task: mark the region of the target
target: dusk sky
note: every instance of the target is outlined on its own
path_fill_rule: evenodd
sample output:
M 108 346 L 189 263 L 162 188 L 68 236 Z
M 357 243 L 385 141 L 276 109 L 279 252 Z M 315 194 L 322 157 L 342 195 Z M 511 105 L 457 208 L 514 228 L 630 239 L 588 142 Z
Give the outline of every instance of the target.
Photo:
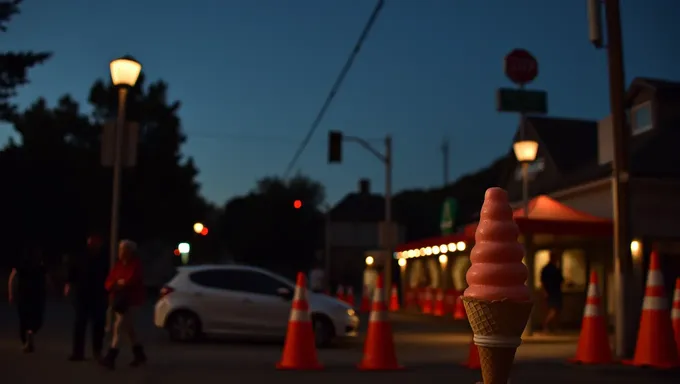
M 20 14 L 9 25 L 10 31 L 2 35 L 3 50 L 52 50 L 55 57 L 30 72 L 31 84 L 21 89 L 16 101 L 24 108 L 43 95 L 52 106 L 66 92 L 84 104 L 93 81 L 108 77 L 109 60 L 129 53 L 140 61 L 149 80 L 163 79 L 169 83 L 171 99 L 181 100 L 180 116 L 188 139 L 182 153 L 195 159 L 204 196 L 220 205 L 232 196 L 247 193 L 262 176 L 282 174 L 315 117 L 375 5 L 375 0 L 80 0 L 25 0 Z M 372 182 L 374 192 L 383 192 L 384 168 L 372 155 L 356 145 L 346 144 L 343 165 L 327 165 L 327 130 L 337 130 L 371 140 L 382 152 L 382 138 L 387 134 L 394 135 L 394 189 L 427 188 L 442 184 L 442 157 L 439 149 L 444 136 L 451 140 L 451 180 L 485 166 L 510 148 L 518 116 L 495 112 L 494 92 L 497 87 L 512 85 L 502 72 L 503 56 L 514 48 L 526 48 L 539 59 L 539 78 L 528 87 L 548 91 L 550 116 L 600 119 L 609 113 L 608 83 L 605 50 L 595 50 L 588 41 L 586 0 L 388 0 L 338 95 L 295 169 L 325 184 L 331 204 L 357 188 L 357 179 L 367 176 Z M 622 0 L 626 79 L 643 76 L 680 81 L 680 0 Z M 5 143 L 13 128 L 0 125 L 0 142 Z

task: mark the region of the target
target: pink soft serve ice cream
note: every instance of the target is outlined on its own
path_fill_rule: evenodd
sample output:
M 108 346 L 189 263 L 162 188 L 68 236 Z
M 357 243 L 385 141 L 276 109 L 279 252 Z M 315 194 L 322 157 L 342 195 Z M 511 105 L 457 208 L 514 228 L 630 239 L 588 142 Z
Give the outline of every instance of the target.
M 530 289 L 525 285 L 528 275 L 528 271 L 522 260 L 524 256 L 524 247 L 517 241 L 519 234 L 519 230 L 513 219 L 513 211 L 509 204 L 507 192 L 500 188 L 489 188 L 485 194 L 485 199 L 480 214 L 480 220 L 475 235 L 475 245 L 471 251 L 470 257 L 471 265 L 466 275 L 466 279 L 469 286 L 464 292 L 464 296 L 480 300 L 493 300 L 530 301 Z

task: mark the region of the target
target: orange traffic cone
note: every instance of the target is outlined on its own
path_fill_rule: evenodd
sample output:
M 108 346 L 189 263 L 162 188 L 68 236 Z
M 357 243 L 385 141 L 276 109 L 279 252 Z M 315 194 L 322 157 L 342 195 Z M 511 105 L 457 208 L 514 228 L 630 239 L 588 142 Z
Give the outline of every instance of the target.
M 353 288 L 351 286 L 347 288 L 347 293 L 345 299 L 346 303 L 353 307 L 355 306 L 355 301 L 353 292 Z
M 322 368 L 317 358 L 317 352 L 315 342 L 315 337 L 309 313 L 309 307 L 306 296 L 306 279 L 304 273 L 298 273 L 294 299 L 292 305 L 286 338 L 281 361 L 276 365 L 277 369 L 296 370 L 317 370 Z
M 363 358 L 357 367 L 361 370 L 395 370 L 403 368 L 398 363 L 395 350 L 391 325 L 387 315 L 387 309 L 384 297 L 383 278 L 379 276 L 374 290 L 372 307 L 370 315 L 367 333 L 365 341 Z
M 424 293 L 424 295 L 422 305 L 422 313 L 425 314 L 431 314 L 433 311 L 433 305 L 432 288 L 430 287 L 426 287 Z
M 657 252 L 653 251 L 651 255 L 644 300 L 643 301 L 642 312 L 634 357 L 632 361 L 625 361 L 623 363 L 638 366 L 646 366 L 665 369 L 673 368 L 679 366 L 678 353 L 673 336 L 673 331 L 667 299 L 664 290 L 664 284 Z
M 344 289 L 342 285 L 338 285 L 337 289 L 336 290 L 336 298 L 341 301 L 346 301 L 346 298 L 344 293 Z
M 396 284 L 393 284 L 392 286 L 390 298 L 389 310 L 394 312 L 395 311 L 399 311 L 400 307 L 399 297 L 398 294 L 398 290 Z
M 362 292 L 362 298 L 360 307 L 359 311 L 363 313 L 366 313 L 370 312 L 371 308 L 371 304 L 369 296 L 369 290 L 368 286 L 364 286 L 364 288 Z
M 680 278 L 677 278 L 675 288 L 671 314 L 672 325 L 674 330 L 676 347 L 678 352 L 678 356 L 680 357 Z
M 575 358 L 569 360 L 570 362 L 586 364 L 608 364 L 612 362 L 612 355 L 605 319 L 602 315 L 597 273 L 593 270 L 591 273 L 579 340 Z
M 445 312 L 444 307 L 444 294 L 442 289 L 437 289 L 436 294 L 433 313 L 436 316 L 443 316 Z
M 456 291 L 453 289 L 448 289 L 445 294 L 444 299 L 444 310 L 445 314 L 447 314 L 454 313 L 455 309 L 456 301 Z
M 481 367 L 479 355 L 477 347 L 471 339 L 471 341 L 469 347 L 469 354 L 468 358 L 466 362 L 462 364 L 465 367 L 471 369 L 480 369 Z
M 455 306 L 454 314 L 453 316 L 455 320 L 462 320 L 466 319 L 466 313 L 464 305 L 462 300 L 462 296 L 458 295 Z

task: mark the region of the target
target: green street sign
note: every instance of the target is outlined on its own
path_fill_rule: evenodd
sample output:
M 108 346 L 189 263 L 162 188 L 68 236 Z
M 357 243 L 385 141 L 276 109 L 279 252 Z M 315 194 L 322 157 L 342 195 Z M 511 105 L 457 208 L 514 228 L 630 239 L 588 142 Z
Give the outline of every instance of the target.
M 548 110 L 547 105 L 547 92 L 543 91 L 527 90 L 519 89 L 501 88 L 496 91 L 497 110 L 501 112 L 513 112 L 537 114 L 546 114 Z
M 452 198 L 447 198 L 444 202 L 442 208 L 442 212 L 440 224 L 441 234 L 444 235 L 448 235 L 453 233 L 454 226 L 457 213 L 458 204 L 456 199 Z

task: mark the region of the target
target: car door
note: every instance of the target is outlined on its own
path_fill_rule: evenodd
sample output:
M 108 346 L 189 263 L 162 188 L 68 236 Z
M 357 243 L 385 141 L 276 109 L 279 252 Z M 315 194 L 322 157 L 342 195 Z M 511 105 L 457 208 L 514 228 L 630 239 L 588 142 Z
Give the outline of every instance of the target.
M 240 282 L 242 284 L 240 288 L 248 298 L 244 304 L 245 317 L 250 324 L 255 328 L 258 334 L 267 335 L 285 335 L 286 331 L 294 293 L 293 288 L 288 284 L 270 275 L 257 271 L 245 271 L 241 271 Z
M 247 315 L 245 311 L 244 304 L 247 295 L 238 288 L 240 285 L 238 272 L 224 269 L 211 269 L 193 272 L 189 277 L 196 286 L 194 294 L 195 302 L 205 330 L 215 333 L 239 333 L 252 331 L 245 319 Z

